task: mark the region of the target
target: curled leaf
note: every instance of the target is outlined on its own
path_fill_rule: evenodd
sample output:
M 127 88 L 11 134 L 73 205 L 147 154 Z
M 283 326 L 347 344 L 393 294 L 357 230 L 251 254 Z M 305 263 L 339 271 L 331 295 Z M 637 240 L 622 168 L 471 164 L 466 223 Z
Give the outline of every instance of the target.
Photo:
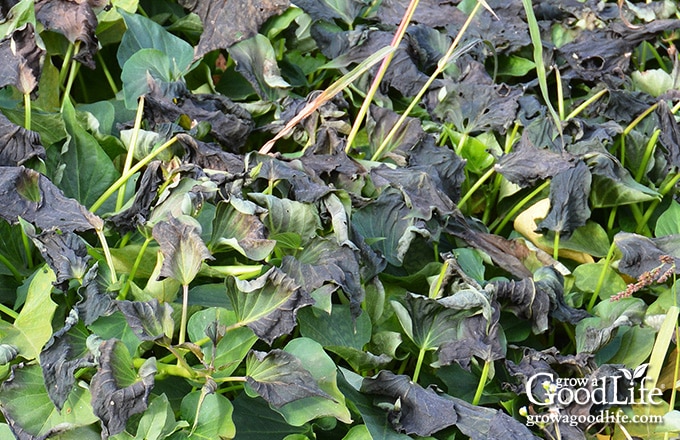
M 37 132 L 31 131 L 13 123 L 2 114 L 0 114 L 0 166 L 18 166 L 35 157 L 45 159 L 45 150 L 40 141 L 40 136 Z
M 118 301 L 117 305 L 119 309 L 123 314 L 133 332 L 143 341 L 149 341 L 168 340 L 172 338 L 174 326 L 174 322 L 172 318 L 172 307 L 166 303 L 159 303 L 156 298 L 148 302 L 130 301 Z
M 163 265 L 160 273 L 160 277 L 170 277 L 187 286 L 194 278 L 200 270 L 202 262 L 206 259 L 212 259 L 210 252 L 200 237 L 197 227 L 181 221 L 176 218 L 172 218 L 168 221 L 161 221 L 155 225 L 152 232 L 153 236 L 159 244 L 164 257 Z
M 82 280 L 88 270 L 88 263 L 91 258 L 88 254 L 86 245 L 82 239 L 76 234 L 72 232 L 59 233 L 49 230 L 40 234 L 30 236 L 33 242 L 49 266 L 52 268 L 56 275 L 56 279 L 54 285 L 63 291 L 68 290 L 69 280 L 74 279 Z
M 28 94 L 33 92 L 38 85 L 42 70 L 42 65 L 44 60 L 45 50 L 37 45 L 35 29 L 32 24 L 28 23 L 24 27 L 16 30 L 8 37 L 0 41 L 0 88 L 8 85 L 12 85 L 18 89 L 22 94 Z

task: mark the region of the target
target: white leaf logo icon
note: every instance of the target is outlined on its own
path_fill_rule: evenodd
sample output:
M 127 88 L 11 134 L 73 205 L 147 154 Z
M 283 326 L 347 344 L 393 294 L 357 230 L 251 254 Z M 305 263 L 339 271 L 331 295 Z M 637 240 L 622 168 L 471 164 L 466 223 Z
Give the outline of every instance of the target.
M 648 366 L 650 364 L 643 364 L 634 369 L 633 376 L 634 379 L 638 379 L 643 378 L 645 374 Z
M 632 380 L 633 378 L 633 376 L 630 370 L 628 369 L 618 369 L 618 371 L 620 371 L 627 380 Z

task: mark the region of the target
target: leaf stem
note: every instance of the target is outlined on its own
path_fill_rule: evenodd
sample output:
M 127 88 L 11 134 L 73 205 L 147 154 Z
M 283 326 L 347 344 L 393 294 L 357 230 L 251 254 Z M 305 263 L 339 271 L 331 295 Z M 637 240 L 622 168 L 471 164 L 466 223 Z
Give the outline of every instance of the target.
M 554 233 L 553 254 L 553 259 L 558 262 L 559 254 L 560 235 L 560 231 L 555 231 Z
M 61 68 L 59 74 L 59 84 L 63 85 L 69 68 L 72 60 L 74 49 L 74 44 L 69 44 L 67 48 Z
M 98 237 L 102 246 L 102 249 L 104 253 L 106 262 L 109 267 L 110 271 L 110 277 L 112 284 L 116 284 L 118 280 L 116 274 L 112 257 L 107 241 L 102 229 L 97 228 L 95 230 Z
M 490 369 L 491 361 L 485 359 L 485 361 L 478 384 L 475 394 L 472 401 L 472 405 L 477 405 L 481 399 L 488 377 Z
M 608 89 L 602 89 L 591 97 L 586 100 L 569 114 L 564 120 L 567 121 L 575 117 L 579 114 L 594 102 L 604 95 L 604 94 L 608 92 Z
M 1 252 L 0 254 L 0 263 L 1 263 L 6 266 L 8 270 L 12 273 L 15 279 L 20 282 L 23 278 L 22 274 L 18 271 L 16 267 L 11 263 L 7 257 L 5 257 Z
M 24 251 L 26 259 L 26 264 L 29 269 L 32 269 L 34 264 L 31 250 L 29 238 L 26 233 L 22 224 L 20 228 L 21 232 L 22 243 L 24 248 Z
M 419 1 L 420 0 L 410 0 L 399 25 L 390 44 L 394 51 L 390 52 L 382 61 L 356 117 L 347 138 L 346 145 L 346 151 L 350 150 L 356 136 L 384 76 L 397 48 L 401 42 L 405 34 L 407 27 L 411 20 Z
M 608 250 L 608 252 L 605 258 L 603 267 L 598 278 L 594 291 L 590 299 L 587 309 L 590 312 L 593 308 L 601 290 L 603 286 L 606 277 L 606 273 L 613 256 L 615 248 L 615 243 L 612 239 L 612 242 Z
M 177 141 L 177 137 L 173 136 L 171 139 L 150 153 L 131 168 L 128 172 L 124 174 L 105 191 L 90 208 L 89 210 L 94 213 L 103 205 L 110 196 L 114 193 L 133 175 L 152 160 L 159 154 L 167 149 Z
M 460 200 L 457 205 L 460 209 L 464 204 L 473 194 L 475 192 L 494 174 L 496 168 L 492 167 L 484 173 L 466 193 Z
M 417 383 L 422 366 L 426 352 L 426 348 L 422 347 L 424 348 L 420 348 L 415 368 L 413 378 L 413 383 Z
M 114 94 L 117 95 L 119 91 L 112 76 L 104 59 L 100 51 L 97 51 L 96 55 L 99 63 L 110 87 Z
M 125 299 L 126 296 L 130 288 L 134 278 L 148 246 L 153 239 L 152 237 L 145 237 L 145 241 L 144 241 L 136 258 L 130 271 L 129 277 L 126 281 L 124 286 L 119 295 L 120 299 Z
M 31 104 L 30 93 L 24 93 L 23 95 L 25 118 L 24 126 L 27 130 L 31 130 L 32 120 L 31 109 L 32 105 Z
M 19 313 L 1 303 L 0 304 L 0 312 L 4 313 L 9 316 L 14 320 L 18 319 Z
M 143 94 L 139 99 L 137 111 L 128 149 L 123 169 L 123 174 L 127 173 L 131 167 L 135 152 L 143 114 L 145 99 Z M 119 189 L 117 199 L 115 211 L 119 211 L 123 206 L 126 189 L 127 181 L 124 181 Z
M 65 88 L 62 101 L 61 110 L 63 112 L 64 105 L 67 99 L 70 99 L 70 94 L 72 86 L 76 76 L 79 69 L 80 64 L 76 62 L 71 62 L 68 79 Z M 76 55 L 79 51 L 80 41 L 76 41 L 74 45 L 74 52 Z
M 642 160 L 635 176 L 635 180 L 639 183 L 643 177 L 657 141 L 660 134 L 661 129 L 656 129 L 653 133 L 648 142 L 646 146 L 644 154 Z
M 182 287 L 183 292 L 182 307 L 180 327 L 179 334 L 179 346 L 185 342 L 186 338 L 187 317 L 188 311 L 188 284 L 183 284 Z
M 503 218 L 499 225 L 495 228 L 494 233 L 499 234 L 505 226 L 510 220 L 518 212 L 530 201 L 537 195 L 550 185 L 550 181 L 546 179 L 546 181 L 525 197 L 508 212 Z

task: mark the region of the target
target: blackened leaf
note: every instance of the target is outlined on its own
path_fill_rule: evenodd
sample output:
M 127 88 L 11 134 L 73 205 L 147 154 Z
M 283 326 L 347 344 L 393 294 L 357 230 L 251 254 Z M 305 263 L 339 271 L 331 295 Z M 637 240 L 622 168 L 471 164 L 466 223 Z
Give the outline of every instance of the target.
M 532 434 L 527 427 L 504 412 L 488 408 L 473 405 L 461 399 L 453 398 L 458 416 L 458 420 L 456 426 L 464 435 L 469 436 L 471 440 L 513 440 L 517 439 L 538 440 L 539 438 Z
M 63 193 L 44 176 L 33 170 L 21 167 L 0 167 L 0 202 L 4 208 L 0 212 L 0 217 L 13 224 L 18 223 L 18 216 L 34 224 L 42 230 L 81 231 L 90 230 L 102 226 L 102 220 L 88 211 L 75 200 L 64 197 Z
M 637 182 L 615 157 L 607 153 L 592 153 L 586 155 L 586 162 L 592 173 L 592 189 L 590 197 L 590 201 L 593 207 L 611 207 L 654 200 L 661 196 L 658 192 Z
M 95 68 L 93 57 L 98 49 L 98 42 L 95 32 L 97 25 L 97 16 L 88 2 L 73 0 L 38 0 L 35 5 L 36 19 L 44 25 L 45 29 L 61 33 L 73 44 L 80 43 L 80 48 L 74 58 L 91 69 Z
M 246 359 L 246 378 L 249 386 L 275 408 L 279 408 L 286 404 L 303 398 L 316 396 L 331 399 L 333 398 L 320 389 L 310 372 L 306 370 L 301 361 L 292 354 L 279 349 L 275 349 L 267 353 L 253 350 Z
M 297 234 L 301 237 L 303 245 L 316 235 L 321 226 L 320 218 L 316 207 L 310 203 L 303 203 L 288 199 L 283 199 L 266 194 L 256 193 L 252 193 L 248 196 L 268 211 L 263 221 L 267 227 L 270 234 L 291 233 Z
M 361 10 L 366 5 L 362 2 L 357 0 L 345 0 L 341 1 L 325 0 L 299 0 L 294 3 L 306 12 L 315 20 L 323 20 L 331 22 L 335 19 L 341 19 L 350 26 Z
M 252 260 L 259 261 L 263 260 L 269 256 L 277 242 L 266 238 L 264 225 L 257 215 L 264 210 L 251 202 L 233 199 L 229 202 L 222 202 L 218 203 L 212 226 L 212 234 L 208 246 L 214 252 L 227 248 L 232 248 Z
M 36 132 L 27 130 L 20 126 L 13 123 L 8 119 L 4 115 L 0 114 L 0 166 L 18 166 L 35 157 L 45 159 L 45 150 L 40 141 L 40 135 Z
M 367 122 L 367 131 L 372 154 L 375 153 L 401 116 L 392 110 L 372 104 Z M 397 148 L 408 151 L 420 142 L 426 135 L 419 120 L 413 117 L 408 117 L 404 122 L 397 130 L 395 134 L 387 145 L 385 151 L 391 151 Z
M 281 76 L 281 73 L 276 59 L 276 55 L 269 39 L 263 35 L 257 33 L 256 35 L 241 42 L 237 43 L 229 48 L 229 53 L 236 63 L 236 70 L 247 79 L 261 98 L 265 100 L 275 101 L 283 96 L 285 93 L 284 89 L 291 87 Z
M 113 307 L 114 303 L 111 296 L 102 289 L 100 285 L 98 266 L 98 262 L 95 262 L 85 275 L 82 281 L 82 285 L 78 290 L 78 295 L 81 299 L 77 302 L 76 306 L 80 319 L 85 325 L 89 326 L 101 316 L 107 316 L 113 313 Z
M 101 421 L 103 438 L 120 433 L 125 429 L 126 423 L 130 416 L 143 412 L 147 409 L 149 395 L 155 383 L 156 361 L 153 357 L 146 360 L 137 372 L 134 368 L 132 359 L 126 347 L 120 340 L 111 339 L 104 342 L 100 347 L 99 365 L 96 374 L 91 378 L 90 389 L 92 393 L 92 408 Z
M 237 175 L 244 173 L 244 162 L 243 157 L 223 150 L 220 146 L 214 143 L 208 143 L 200 141 L 186 134 L 181 133 L 176 135 L 178 140 L 186 149 L 186 154 L 183 159 L 186 162 L 197 165 L 204 169 L 224 171 Z M 250 130 L 244 130 L 237 136 L 240 138 Z M 240 123 L 234 123 L 237 127 Z M 231 146 L 236 147 L 237 143 Z
M 187 286 L 194 278 L 200 270 L 202 262 L 206 259 L 212 259 L 210 252 L 200 237 L 200 232 L 196 226 L 181 221 L 176 218 L 172 218 L 168 221 L 161 221 L 154 226 L 152 232 L 153 236 L 159 244 L 164 257 L 163 265 L 160 273 L 161 277 L 170 277 Z
M 531 186 L 541 180 L 547 179 L 576 166 L 577 158 L 564 151 L 557 152 L 546 149 L 539 149 L 532 145 L 525 131 L 514 151 L 501 157 L 496 166 L 496 170 L 510 181 L 523 187 Z
M 465 179 L 465 167 L 466 161 L 456 154 L 452 149 L 436 147 L 433 136 L 426 136 L 411 149 L 405 152 L 408 157 L 408 166 L 410 169 L 429 172 L 435 171 L 438 176 L 441 187 L 445 194 L 456 204 L 460 198 L 460 193 L 462 184 Z
M 40 234 L 30 236 L 33 242 L 47 263 L 56 274 L 56 279 L 54 285 L 63 291 L 68 290 L 69 280 L 73 279 L 82 280 L 88 269 L 88 263 L 91 258 L 88 254 L 86 245 L 80 236 L 72 232 L 68 232 L 60 233 L 48 230 Z
M 550 186 L 550 210 L 546 218 L 538 224 L 538 229 L 544 233 L 549 230 L 568 238 L 575 229 L 584 225 L 589 218 L 591 213 L 588 203 L 592 179 L 591 173 L 585 163 L 578 161 L 575 166 L 557 174 L 552 178 Z
M 45 385 L 51 400 L 60 411 L 69 396 L 75 382 L 74 372 L 79 368 L 95 366 L 93 353 L 89 349 L 87 343 L 89 333 L 83 324 L 79 323 L 77 311 L 72 310 L 67 318 L 63 328 L 54 333 L 43 349 L 40 354 L 40 364 L 42 368 Z
M 0 411 L 9 425 L 15 437 L 19 440 L 43 440 L 54 437 L 58 434 L 95 423 L 98 419 L 92 412 L 89 402 L 91 397 L 90 392 L 82 387 L 75 387 L 63 407 L 59 412 L 48 396 L 40 366 L 36 364 L 18 366 L 13 369 L 11 378 L 3 382 L 0 388 Z
M 0 41 L 0 87 L 11 85 L 15 86 L 21 93 L 26 94 L 33 92 L 38 85 L 40 79 L 45 50 L 39 47 L 36 42 L 36 35 L 32 24 L 28 23 L 21 29 L 17 29 L 8 37 Z
M 307 293 L 311 293 L 325 284 L 331 284 L 341 287 L 346 296 L 350 299 L 350 303 L 355 317 L 361 312 L 360 305 L 363 300 L 364 294 L 359 277 L 359 263 L 352 249 L 343 245 L 339 245 L 333 240 L 322 238 L 315 238 L 294 256 L 285 256 L 282 261 L 281 270 L 293 278 Z
M 395 429 L 410 435 L 428 436 L 443 429 L 456 424 L 458 420 L 456 406 L 453 400 L 438 395 L 430 388 L 424 388 L 410 380 L 408 376 L 395 374 L 389 371 L 383 370 L 374 378 L 364 378 L 360 392 L 388 397 L 394 405 L 388 416 Z
M 130 327 L 140 340 L 145 341 L 156 341 L 163 340 L 168 341 L 172 338 L 174 326 L 174 322 L 172 318 L 172 307 L 167 303 L 159 303 L 157 299 L 146 302 L 132 301 L 117 301 L 117 307 L 123 314 Z
M 366 240 L 376 241 L 371 246 L 381 253 L 389 263 L 395 266 L 401 266 L 405 255 L 417 234 L 428 236 L 429 232 L 424 228 L 423 222 L 408 216 L 412 213 L 404 201 L 400 192 L 396 189 L 388 188 L 382 192 L 378 198 L 365 206 L 355 211 L 352 216 L 352 224 L 356 231 Z
M 420 2 L 414 14 L 412 21 L 432 27 L 444 27 L 456 22 L 462 23 L 465 19 L 465 14 L 455 7 L 456 2 L 448 1 L 444 2 L 437 0 L 427 0 Z M 379 5 L 377 15 L 381 22 L 388 24 L 398 25 L 402 20 L 404 13 L 409 3 L 407 0 L 383 0 Z
M 660 133 L 659 138 L 663 154 L 669 166 L 678 168 L 680 165 L 680 127 L 676 121 L 674 116 L 665 100 L 661 99 L 657 108 L 656 112 L 660 125 Z
M 263 275 L 251 281 L 243 281 L 232 277 L 227 280 L 227 292 L 234 310 L 238 322 L 251 328 L 256 335 L 271 345 L 274 340 L 280 336 L 291 332 L 295 328 L 297 310 L 303 307 L 314 304 L 314 300 L 296 284 L 294 280 L 277 268 L 273 267 Z
M 265 179 L 269 182 L 281 180 L 279 187 L 285 183 L 290 186 L 291 193 L 290 198 L 298 202 L 309 203 L 313 203 L 332 192 L 332 189 L 312 172 L 305 169 L 303 164 L 299 161 L 293 160 L 289 162 L 285 162 L 266 155 L 259 155 L 253 158 L 260 168 L 254 177 L 258 179 Z
M 672 256 L 677 273 L 680 266 L 680 235 L 671 235 L 653 239 L 635 234 L 623 232 L 618 232 L 614 238 L 614 242 L 620 250 L 622 255 L 617 267 L 619 271 L 636 279 L 641 277 L 643 273 L 650 272 L 656 268 L 660 267 L 660 273 L 664 273 L 671 268 L 670 264 L 661 262 L 660 258 L 664 256 Z
M 195 58 L 200 58 L 206 53 L 216 49 L 226 49 L 238 42 L 255 35 L 263 23 L 272 16 L 280 14 L 288 8 L 291 3 L 287 0 L 239 0 L 235 1 L 227 0 L 179 0 L 180 4 L 191 11 L 196 13 L 201 19 L 204 29 L 199 42 L 195 50 Z
M 440 217 L 446 217 L 457 209 L 453 202 L 442 190 L 442 186 L 439 176 L 432 174 L 430 170 L 415 170 L 411 168 L 401 168 L 393 169 L 383 165 L 372 169 L 370 175 L 374 185 L 378 187 L 390 186 L 400 190 L 406 203 L 407 207 L 411 209 L 411 215 L 426 221 L 430 220 L 436 212 Z
M 153 202 L 156 200 L 158 190 L 161 184 L 164 180 L 160 161 L 153 161 L 147 167 L 137 185 L 134 200 L 131 206 L 127 209 L 112 216 L 106 220 L 110 222 L 122 233 L 126 233 L 132 231 L 145 224 L 150 214 Z

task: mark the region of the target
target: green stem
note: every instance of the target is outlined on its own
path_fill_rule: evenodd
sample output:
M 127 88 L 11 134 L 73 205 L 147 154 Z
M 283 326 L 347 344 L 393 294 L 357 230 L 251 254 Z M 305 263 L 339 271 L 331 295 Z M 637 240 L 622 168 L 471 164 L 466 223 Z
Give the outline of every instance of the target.
M 119 91 L 112 76 L 104 59 L 100 51 L 97 51 L 97 59 L 100 65 L 110 87 L 114 94 L 117 95 Z
M 96 234 L 98 237 L 102 246 L 102 249 L 104 253 L 106 262 L 109 267 L 110 271 L 110 277 L 112 284 L 116 284 L 118 280 L 117 281 L 117 276 L 115 270 L 111 253 L 105 236 L 102 229 L 96 229 Z
M 134 278 L 148 246 L 153 239 L 152 237 L 146 237 L 134 262 L 132 267 L 128 278 L 124 286 L 119 295 L 120 299 L 125 299 L 126 296 L 130 288 Z
M 69 43 L 59 74 L 59 85 L 63 85 L 67 75 L 72 59 L 74 50 L 74 45 Z
M 615 243 L 616 242 L 612 241 L 607 254 L 605 258 L 603 267 L 598 278 L 594 291 L 590 299 L 587 309 L 590 312 L 593 308 L 596 302 L 599 297 L 599 294 L 603 286 L 604 282 L 609 265 L 613 257 L 615 249 Z
M 16 268 L 4 255 L 0 253 L 0 263 L 1 263 L 7 267 L 13 275 L 16 280 L 20 282 L 24 278 L 21 274 Z
M 420 348 L 415 368 L 413 378 L 413 383 L 417 383 L 422 366 L 426 352 L 426 348 Z
M 131 167 L 135 152 L 143 114 L 145 100 L 143 94 L 139 99 L 137 111 L 130 141 L 123 169 L 123 174 L 127 173 Z M 118 192 L 116 207 L 116 211 L 119 211 L 123 206 L 125 195 L 127 182 L 123 182 Z
M 21 234 L 22 242 L 24 249 L 26 260 L 26 264 L 29 269 L 33 268 L 34 262 L 33 264 L 32 250 L 31 250 L 29 238 L 26 233 L 22 224 L 21 230 Z
M 430 293 L 429 297 L 432 299 L 436 299 L 445 279 L 448 267 L 449 267 L 449 262 L 447 259 L 443 264 L 441 269 L 434 288 Z
M 104 192 L 95 203 L 91 206 L 89 210 L 94 213 L 103 205 L 110 196 L 114 193 L 131 177 L 143 167 L 153 160 L 156 156 L 170 147 L 175 143 L 178 137 L 175 136 L 169 140 L 158 148 L 153 151 L 141 160 L 126 173 L 125 173 Z
M 640 233 L 645 227 L 649 228 L 647 224 L 661 200 L 657 198 L 657 200 L 652 201 L 650 205 L 644 214 L 636 229 L 636 233 Z M 662 198 L 673 188 L 680 178 L 680 173 L 678 173 L 661 189 L 660 194 Z
M 537 195 L 549 186 L 550 182 L 551 181 L 547 180 L 528 195 L 524 198 L 509 211 L 503 218 L 499 225 L 495 228 L 494 233 L 499 234 L 508 222 L 530 201 Z
M 460 200 L 457 205 L 460 209 L 474 193 L 494 174 L 496 168 L 492 167 L 484 173 L 466 193 Z
M 564 97 L 563 90 L 563 86 L 559 69 L 556 65 L 555 67 L 556 85 L 557 91 L 558 109 L 558 113 L 560 120 L 565 121 Z
M 164 374 L 179 377 L 183 377 L 189 379 L 195 378 L 195 375 L 191 369 L 187 370 L 187 367 L 163 363 L 156 360 L 156 367 L 159 374 Z M 133 358 L 133 364 L 135 368 L 139 368 L 148 360 L 143 358 Z
M 181 318 L 179 336 L 179 346 L 185 342 L 186 338 L 187 317 L 188 313 L 188 284 L 182 284 L 183 294 L 182 307 Z
M 70 100 L 70 94 L 72 86 L 76 76 L 79 69 L 80 64 L 76 62 L 72 62 L 70 67 L 68 79 L 65 88 L 63 96 L 61 109 L 63 112 L 64 104 L 68 98 Z M 78 53 L 80 45 L 80 41 L 76 41 L 74 48 L 74 53 Z
M 553 259 L 558 262 L 559 254 L 560 232 L 561 231 L 555 231 L 554 233 L 553 254 Z
M 0 312 L 4 313 L 9 316 L 14 320 L 18 319 L 19 314 L 17 312 L 1 303 L 0 304 Z
M 394 50 L 383 59 L 373 80 L 371 85 L 355 119 L 347 138 L 346 145 L 346 151 L 350 151 L 355 138 L 373 100 L 373 98 L 378 89 L 394 55 Z M 396 49 L 401 42 L 405 34 L 407 28 L 418 4 L 420 0 L 410 0 L 409 4 L 389 46 Z
M 484 364 L 478 384 L 475 394 L 472 401 L 472 405 L 477 405 L 480 401 L 487 381 L 490 369 L 491 361 L 486 360 Z
M 565 121 L 567 121 L 575 117 L 579 114 L 586 108 L 601 97 L 608 92 L 608 89 L 601 90 L 585 101 L 574 110 L 570 114 L 566 116 Z
M 24 102 L 25 120 L 24 126 L 27 130 L 31 130 L 32 121 L 31 118 L 32 118 L 31 111 L 31 104 L 30 93 L 24 93 L 23 98 Z
M 653 133 L 648 142 L 646 146 L 645 152 L 637 172 L 635 176 L 635 180 L 639 183 L 643 177 L 657 141 L 660 134 L 661 129 L 656 129 Z

